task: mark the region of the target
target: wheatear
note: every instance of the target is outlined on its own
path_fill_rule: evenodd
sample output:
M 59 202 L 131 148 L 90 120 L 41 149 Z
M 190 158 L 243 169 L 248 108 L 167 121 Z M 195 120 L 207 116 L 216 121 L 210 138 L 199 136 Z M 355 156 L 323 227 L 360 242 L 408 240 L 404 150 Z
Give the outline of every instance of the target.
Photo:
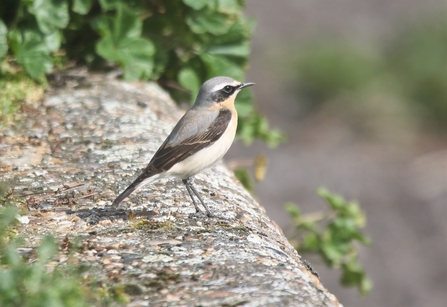
M 193 176 L 209 167 L 222 158 L 230 147 L 234 139 L 237 127 L 237 114 L 234 104 L 235 99 L 240 90 L 246 87 L 254 85 L 254 83 L 242 83 L 228 77 L 221 77 L 211 78 L 203 84 L 200 89 L 194 105 L 186 112 L 160 147 L 140 176 L 122 193 L 113 201 L 112 206 L 116 206 L 134 191 L 151 182 L 166 177 L 174 177 L 179 178 L 183 181 L 196 209 L 197 213 L 202 213 L 195 200 L 194 195 L 198 198 L 207 212 L 208 217 L 212 215 L 209 209 L 193 185 Z

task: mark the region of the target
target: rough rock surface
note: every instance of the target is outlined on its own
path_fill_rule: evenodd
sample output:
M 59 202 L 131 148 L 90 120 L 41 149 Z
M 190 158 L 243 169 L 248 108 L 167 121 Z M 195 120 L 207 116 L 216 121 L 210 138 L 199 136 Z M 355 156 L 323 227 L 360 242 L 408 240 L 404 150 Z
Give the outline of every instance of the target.
M 39 106 L 27 106 L 19 124 L 0 131 L 0 173 L 3 181 L 9 181 L 14 188 L 14 194 L 24 197 L 29 212 L 22 219 L 21 233 L 26 239 L 27 248 L 34 248 L 45 234 L 50 233 L 61 240 L 79 238 L 84 248 L 75 255 L 77 261 L 90 267 L 87 273 L 112 286 L 121 285 L 130 298 L 128 306 L 341 306 L 335 297 L 326 290 L 289 243 L 277 225 L 266 215 L 265 211 L 237 181 L 231 172 L 221 162 L 196 177 L 195 183 L 217 218 L 193 218 L 188 215 L 196 212 L 182 183 L 174 180 L 163 180 L 147 186 L 127 199 L 117 208 L 111 208 L 110 203 L 118 193 L 124 189 L 147 163 L 182 114 L 166 93 L 153 83 L 131 83 L 91 76 L 73 86 L 50 90 Z M 62 250 L 56 264 L 68 260 Z

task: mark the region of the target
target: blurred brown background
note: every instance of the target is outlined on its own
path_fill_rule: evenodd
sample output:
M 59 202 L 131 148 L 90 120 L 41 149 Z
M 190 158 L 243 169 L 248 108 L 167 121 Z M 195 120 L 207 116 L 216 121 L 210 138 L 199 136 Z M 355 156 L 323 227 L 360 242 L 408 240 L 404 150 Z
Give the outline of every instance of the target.
M 349 200 L 358 200 L 367 214 L 368 224 L 365 231 L 374 244 L 369 248 L 362 248 L 360 260 L 375 284 L 369 296 L 360 299 L 356 289 L 346 289 L 339 285 L 340 272 L 329 270 L 317 259 L 308 259 L 320 274 L 323 284 L 336 295 L 344 306 L 417 306 L 436 307 L 447 306 L 447 66 L 447 2 L 443 0 L 409 1 L 397 0 L 333 1 L 311 0 L 247 0 L 246 14 L 257 19 L 247 80 L 258 83 L 253 89 L 257 108 L 269 118 L 272 126 L 282 129 L 287 135 L 289 141 L 272 150 L 259 142 L 248 148 L 238 141 L 227 156 L 227 160 L 249 158 L 260 152 L 267 155 L 269 163 L 266 180 L 256 185 L 255 195 L 266 208 L 270 216 L 286 231 L 290 221 L 282 206 L 287 201 L 294 201 L 306 213 L 326 208 L 314 191 L 321 185 Z

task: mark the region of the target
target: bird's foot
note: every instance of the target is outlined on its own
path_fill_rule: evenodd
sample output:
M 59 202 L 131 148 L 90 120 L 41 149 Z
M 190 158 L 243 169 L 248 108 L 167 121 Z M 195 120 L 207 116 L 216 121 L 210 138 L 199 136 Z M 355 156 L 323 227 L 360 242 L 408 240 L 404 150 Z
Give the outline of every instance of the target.
M 189 217 L 192 218 L 201 218 L 201 219 L 205 218 L 209 218 L 226 221 L 229 222 L 234 221 L 234 219 L 225 217 L 220 215 L 209 212 L 205 213 L 201 211 L 200 211 L 193 213 L 189 214 Z

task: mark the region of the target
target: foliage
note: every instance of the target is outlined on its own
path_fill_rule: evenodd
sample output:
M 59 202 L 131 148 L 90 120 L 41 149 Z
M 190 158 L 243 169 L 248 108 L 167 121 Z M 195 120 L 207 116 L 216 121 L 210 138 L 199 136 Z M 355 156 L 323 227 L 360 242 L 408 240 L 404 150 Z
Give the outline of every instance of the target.
M 169 89 L 176 100 L 194 98 L 198 91 L 200 84 L 206 80 L 217 75 L 226 75 L 242 81 L 248 61 L 250 38 L 253 30 L 254 22 L 245 18 L 242 12 L 244 5 L 244 0 L 176 0 L 168 1 L 150 0 L 146 1 L 134 0 L 5 0 L 0 3 L 0 60 L 7 64 L 21 67 L 34 79 L 44 83 L 46 74 L 51 72 L 55 63 L 74 63 L 95 68 L 109 69 L 118 66 L 122 69 L 124 80 L 157 80 Z M 237 98 L 237 107 L 241 112 L 241 123 L 240 134 L 247 144 L 257 137 L 272 146 L 284 138 L 279 132 L 270 130 L 265 118 L 253 109 L 251 93 L 247 90 Z
M 355 241 L 365 245 L 370 245 L 370 241 L 361 231 L 365 224 L 365 216 L 357 202 L 346 202 L 343 198 L 332 194 L 322 187 L 318 191 L 319 196 L 323 198 L 329 207 L 330 211 L 307 215 L 303 215 L 298 207 L 292 203 L 285 203 L 285 209 L 293 219 L 294 227 L 294 233 L 291 237 L 296 239 L 295 248 L 300 252 L 312 252 L 321 255 L 325 262 L 329 267 L 342 269 L 341 283 L 348 287 L 356 286 L 362 295 L 368 294 L 372 287 L 372 282 L 367 276 L 363 268 L 358 262 L 358 253 Z
M 237 179 L 238 179 L 245 189 L 251 193 L 255 190 L 254 189 L 253 182 L 247 169 L 245 168 L 238 168 L 234 170 L 234 173 Z
M 238 161 L 233 161 L 234 173 L 236 177 L 244 187 L 247 190 L 252 194 L 254 190 L 254 181 L 259 182 L 264 180 L 267 170 L 267 163 L 268 165 L 267 157 L 262 153 L 257 155 L 255 159 L 252 162 L 251 160 L 241 161 L 238 164 Z M 249 169 L 252 169 L 253 176 L 249 171 Z
M 0 307 L 11 307 L 15 306 L 28 307 L 65 306 L 67 307 L 106 306 L 107 301 L 101 300 L 99 293 L 94 292 L 85 285 L 78 270 L 70 266 L 62 267 L 55 267 L 52 271 L 50 263 L 57 251 L 57 246 L 54 239 L 49 236 L 43 238 L 37 250 L 35 261 L 28 260 L 18 252 L 19 241 L 14 235 L 13 229 L 18 211 L 13 207 L 7 207 L 0 210 Z

